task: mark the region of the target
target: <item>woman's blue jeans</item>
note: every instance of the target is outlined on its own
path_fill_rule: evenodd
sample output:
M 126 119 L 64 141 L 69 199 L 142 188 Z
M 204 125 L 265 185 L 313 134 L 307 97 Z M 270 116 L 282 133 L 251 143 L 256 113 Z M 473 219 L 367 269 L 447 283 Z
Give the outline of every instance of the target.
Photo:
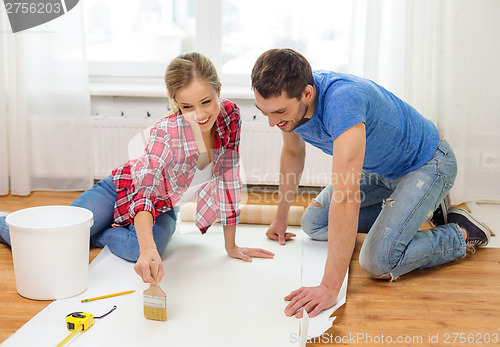
M 112 227 L 114 219 L 114 207 L 117 196 L 116 190 L 111 177 L 107 177 L 96 184 L 90 189 L 83 193 L 71 203 L 71 206 L 82 207 L 90 210 L 93 214 L 94 223 L 90 230 L 90 242 L 92 246 L 101 248 L 107 245 L 113 253 L 122 258 L 131 261 L 137 261 L 140 254 L 138 241 L 136 231 L 134 225 Z M 153 227 L 153 237 L 159 253 L 162 253 L 175 230 L 177 217 L 176 209 L 171 210 L 156 217 Z M 10 239 L 7 225 L 5 223 L 5 217 L 0 217 L 0 241 L 3 239 L 6 243 L 10 244 Z
M 437 226 L 427 230 L 418 230 L 423 223 L 428 220 L 452 187 L 457 173 L 456 157 L 447 141 L 443 139 L 439 143 L 438 147 L 432 159 L 426 164 L 414 171 L 395 179 L 390 179 L 364 171 L 360 182 L 361 200 L 358 228 L 358 232 L 368 233 L 361 249 L 359 259 L 361 267 L 371 276 L 380 276 L 388 274 L 394 279 L 413 270 L 432 267 L 466 256 L 466 246 L 462 233 L 456 224 L 448 224 Z M 302 229 L 315 240 L 328 240 L 328 218 L 333 186 L 329 185 L 315 199 L 321 206 L 309 206 L 302 217 Z

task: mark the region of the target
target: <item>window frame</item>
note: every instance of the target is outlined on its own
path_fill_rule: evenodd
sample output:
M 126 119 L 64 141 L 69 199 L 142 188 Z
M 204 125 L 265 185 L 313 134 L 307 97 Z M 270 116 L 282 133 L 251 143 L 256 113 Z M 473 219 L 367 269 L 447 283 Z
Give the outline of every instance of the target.
M 202 54 L 206 55 L 214 64 L 219 72 L 221 70 L 222 62 L 222 0 L 196 0 L 195 4 L 196 8 L 196 20 L 195 49 Z M 109 61 L 88 61 L 89 76 L 91 83 L 118 83 L 133 84 L 140 78 L 142 84 L 150 82 L 156 83 L 159 77 L 162 77 L 168 62 L 131 62 Z M 231 85 L 241 86 L 244 85 L 245 74 L 233 76 L 224 76 L 229 80 Z

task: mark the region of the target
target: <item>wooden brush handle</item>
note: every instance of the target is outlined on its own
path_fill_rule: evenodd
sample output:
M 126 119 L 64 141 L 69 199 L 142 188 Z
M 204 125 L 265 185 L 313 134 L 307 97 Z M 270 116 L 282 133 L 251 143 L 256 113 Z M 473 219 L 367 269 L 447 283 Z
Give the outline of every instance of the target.
M 160 288 L 159 284 L 156 284 L 152 283 L 149 288 L 145 292 L 144 290 L 144 294 L 153 296 L 164 297 L 166 296 L 165 292 Z

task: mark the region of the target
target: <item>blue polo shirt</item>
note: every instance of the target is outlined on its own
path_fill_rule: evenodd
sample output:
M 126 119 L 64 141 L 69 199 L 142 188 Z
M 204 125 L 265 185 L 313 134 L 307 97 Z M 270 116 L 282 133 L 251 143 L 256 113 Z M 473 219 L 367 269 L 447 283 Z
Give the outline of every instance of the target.
M 293 130 L 307 142 L 320 149 L 327 154 L 332 155 L 333 141 L 346 130 L 359 123 L 364 122 L 366 130 L 366 145 L 363 169 L 369 172 L 393 179 L 415 170 L 429 161 L 437 149 L 439 138 L 438 130 L 432 122 L 424 117 L 414 108 L 372 81 L 351 75 L 325 71 L 314 71 L 313 75 L 317 93 L 316 98 L 315 111 L 311 119 Z

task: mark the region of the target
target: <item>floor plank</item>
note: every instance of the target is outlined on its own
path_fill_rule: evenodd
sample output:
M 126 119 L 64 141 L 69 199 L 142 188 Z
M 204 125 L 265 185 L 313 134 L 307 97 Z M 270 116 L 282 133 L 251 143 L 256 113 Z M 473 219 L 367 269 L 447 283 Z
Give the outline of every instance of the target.
M 322 337 L 310 342 L 333 341 L 341 345 L 354 344 L 358 346 L 367 346 L 396 343 L 398 337 L 413 343 L 397 343 L 399 345 L 425 346 L 430 344 L 460 346 L 484 344 L 484 338 L 496 336 L 497 345 L 500 341 L 500 249 L 479 249 L 475 254 L 432 269 L 418 270 L 403 276 L 393 282 L 370 279 L 359 266 L 359 251 L 365 235 L 358 235 L 353 260 L 351 261 L 346 305 L 338 312 L 334 314 L 338 316 L 333 325 Z M 324 344 L 312 343 L 307 346 L 323 346 Z M 477 343 L 469 343 L 469 339 Z
M 26 323 L 30 319 L 37 314 L 53 301 L 40 301 L 28 299 L 21 296 L 17 293 L 15 281 L 14 269 L 10 247 L 4 244 L 0 244 L 0 305 L 1 309 L 0 314 L 0 343 L 6 339 Z M 28 196 L 14 196 L 12 195 L 0 196 L 0 211 L 6 211 L 13 212 L 25 208 L 46 205 L 67 205 L 73 201 L 81 192 L 34 192 Z M 100 251 L 100 249 L 95 248 L 90 250 L 89 255 L 89 262 L 91 262 Z
M 20 296 L 16 290 L 14 270 L 10 247 L 0 243 L 0 343 L 6 339 L 52 302 L 50 301 L 39 301 L 27 299 Z M 53 192 L 41 191 L 32 193 L 28 196 L 18 196 L 8 195 L 0 196 L 0 211 L 4 211 L 13 212 L 25 208 L 48 205 L 68 205 L 77 197 L 82 193 L 80 192 Z M 257 189 L 252 189 L 247 193 L 243 193 L 243 198 L 250 204 L 277 204 L 277 194 L 265 193 Z M 299 194 L 293 201 L 292 205 L 297 206 L 307 206 L 311 200 L 316 194 L 309 192 L 303 194 Z M 89 262 L 91 262 L 100 251 L 100 249 L 95 248 L 90 250 Z
M 485 342 L 488 333 L 492 342 L 495 337 L 500 344 L 500 249 L 481 249 L 475 254 L 442 266 L 431 269 L 415 271 L 392 282 L 374 280 L 367 277 L 359 266 L 358 255 L 365 235 L 358 235 L 355 250 L 350 268 L 347 304 L 335 313 L 338 317 L 331 328 L 319 339 L 313 340 L 307 346 L 322 346 L 331 344 L 318 342 L 338 342 L 342 345 L 351 344 L 362 346 L 379 345 L 392 339 L 392 344 L 401 345 L 444 345 L 476 345 L 469 343 L 460 343 L 460 338 L 473 339 L 477 342 Z M 0 343 L 4 340 L 50 303 L 50 301 L 38 301 L 26 299 L 17 294 L 11 252 L 8 246 L 0 244 Z M 79 193 L 34 192 L 29 197 L 0 196 L 0 211 L 13 211 L 24 208 L 42 205 L 68 205 Z M 271 194 L 253 193 L 249 195 L 250 203 L 275 204 L 276 200 Z M 307 206 L 313 195 L 294 200 L 294 205 Z M 414 343 L 396 343 L 397 337 L 413 339 Z M 99 253 L 100 249 L 91 249 L 89 262 Z

